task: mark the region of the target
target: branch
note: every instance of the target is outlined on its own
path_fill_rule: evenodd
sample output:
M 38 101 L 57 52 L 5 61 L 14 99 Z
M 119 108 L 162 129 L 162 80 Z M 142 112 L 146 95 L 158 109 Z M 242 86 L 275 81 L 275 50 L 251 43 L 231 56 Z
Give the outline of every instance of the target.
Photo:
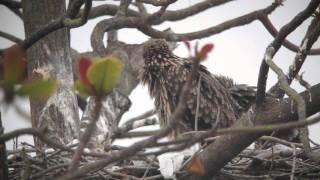
M 279 33 L 270 20 L 267 16 L 264 18 L 263 18 L 260 20 L 264 26 L 273 37 L 276 38 L 277 34 Z M 300 52 L 300 48 L 298 46 L 291 42 L 285 39 L 283 43 L 283 47 L 284 46 L 290 50 L 294 52 L 298 53 Z M 306 52 L 309 55 L 319 55 L 320 53 L 320 48 L 316 48 L 318 49 L 311 49 L 310 51 Z
M 2 37 L 13 42 L 17 43 L 21 43 L 23 40 L 15 36 L 2 31 L 0 31 L 0 37 Z
M 105 54 L 105 48 L 103 42 L 104 33 L 109 31 L 118 29 L 123 28 L 137 28 L 145 34 L 154 38 L 162 38 L 171 41 L 181 41 L 185 39 L 191 40 L 195 39 L 202 38 L 216 34 L 231 28 L 248 24 L 255 20 L 259 19 L 274 11 L 277 6 L 278 8 L 278 3 L 273 3 L 273 4 L 264 9 L 258 10 L 242 16 L 230 20 L 220 24 L 207 29 L 196 32 L 181 34 L 177 34 L 168 32 L 164 32 L 156 30 L 146 24 L 146 20 L 148 20 L 148 16 L 143 18 L 137 17 L 124 17 L 112 18 L 100 21 L 95 27 L 91 35 L 91 45 L 94 51 L 98 52 L 100 54 Z M 165 14 L 162 15 L 165 16 Z
M 289 23 L 282 27 L 276 37 L 273 41 L 270 46 L 274 48 L 274 55 L 280 48 L 288 34 L 292 32 L 299 26 L 309 17 L 312 15 L 320 3 L 319 0 L 312 0 L 307 7 L 292 19 Z M 265 97 L 266 84 L 269 68 L 264 58 L 263 60 L 260 67 L 259 78 L 258 76 L 257 94 L 256 101 L 257 105 L 261 105 Z
M 299 93 L 292 88 L 291 88 L 287 80 L 286 76 L 280 68 L 273 62 L 272 57 L 273 57 L 275 52 L 273 48 L 274 47 L 268 47 L 267 50 L 266 54 L 264 58 L 265 59 L 268 66 L 277 74 L 280 86 L 281 89 L 292 99 L 296 102 L 298 107 L 298 111 L 299 121 L 304 121 L 306 117 L 306 107 L 304 99 L 298 94 Z M 311 149 L 308 138 L 309 137 L 307 128 L 302 128 L 299 136 L 303 145 L 303 147 L 306 153 L 312 152 L 311 151 Z
M 177 1 L 178 0 L 136 0 L 136 2 L 148 4 L 150 4 L 154 6 L 167 6 Z
M 290 66 L 289 71 L 287 74 L 287 80 L 290 85 L 295 77 L 296 78 L 302 66 L 306 59 L 307 55 L 311 50 L 311 48 L 313 45 L 317 40 L 320 34 L 320 23 L 319 21 L 320 15 L 317 15 L 312 21 L 310 24 L 305 36 L 302 41 L 299 50 L 295 56 L 293 64 Z M 279 83 L 277 83 L 271 88 L 270 88 L 269 92 L 273 94 L 277 97 L 282 98 L 284 95 L 284 91 L 279 88 Z
M 245 114 L 238 120 L 236 121 L 235 125 L 231 127 L 231 129 L 240 128 L 252 128 L 252 132 L 240 132 L 240 131 L 236 134 L 229 134 L 221 136 L 213 143 L 203 150 L 197 157 L 200 161 L 204 169 L 205 174 L 203 176 L 194 174 L 187 177 L 184 179 L 210 179 L 214 175 L 232 159 L 259 137 L 265 134 L 263 131 L 259 132 L 255 132 L 258 125 L 265 125 L 283 122 L 287 122 L 291 120 L 297 119 L 298 116 L 296 111 L 293 112 L 292 109 L 296 109 L 296 106 L 291 104 L 293 103 L 290 100 L 286 99 L 281 100 L 271 99 L 268 98 L 262 106 L 253 109 L 253 113 L 252 111 Z M 316 113 L 320 110 L 320 84 L 319 84 L 312 87 L 310 91 L 313 99 L 312 102 L 308 101 L 309 97 L 309 92 L 306 91 L 300 94 L 304 99 L 306 103 L 307 111 L 307 116 L 310 116 Z M 319 116 L 316 117 L 309 120 L 308 121 L 316 122 L 320 120 Z M 295 122 L 296 123 L 303 124 L 301 121 Z M 280 126 L 277 124 L 273 125 L 273 127 Z
M 51 147 L 54 148 L 60 149 L 64 151 L 70 152 L 74 152 L 76 151 L 60 143 L 45 135 L 46 128 L 22 128 L 24 129 L 19 129 L 0 135 L 0 143 L 3 142 L 5 142 L 11 139 L 24 135 L 32 135 L 37 137 L 42 141 Z M 106 157 L 109 155 L 105 153 L 90 153 L 84 152 L 83 154 L 88 156 L 99 157 Z
M 206 37 L 214 35 L 234 27 L 241 26 L 248 24 L 254 21 L 254 20 L 258 20 L 267 15 L 273 12 L 279 5 L 278 3 L 272 3 L 272 5 L 271 5 L 266 8 L 255 11 L 252 12 L 242 16 L 229 20 L 215 26 L 202 30 L 195 32 L 179 34 L 172 33 L 159 31 L 155 29 L 154 30 L 151 26 L 147 26 L 145 25 L 137 28 L 145 34 L 154 38 L 162 38 L 171 41 L 181 41 L 185 39 L 192 40 Z

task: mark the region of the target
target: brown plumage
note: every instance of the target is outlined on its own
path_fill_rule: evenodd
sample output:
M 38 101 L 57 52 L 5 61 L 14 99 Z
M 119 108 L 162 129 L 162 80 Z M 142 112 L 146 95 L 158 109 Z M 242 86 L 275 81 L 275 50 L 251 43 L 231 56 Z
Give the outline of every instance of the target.
M 209 129 L 215 124 L 218 118 L 218 127 L 228 127 L 245 111 L 249 108 L 255 96 L 255 88 L 244 85 L 235 85 L 231 79 L 223 76 L 212 75 L 204 66 L 200 65 L 199 69 L 196 75 L 196 79 L 192 83 L 192 89 L 190 89 L 187 100 L 187 108 L 183 120 L 180 124 L 179 131 L 189 131 L 195 129 L 195 122 L 198 121 L 198 130 L 204 130 Z M 145 43 L 143 54 L 145 64 L 140 78 L 142 83 L 148 86 L 150 95 L 155 99 L 155 106 L 158 111 L 161 126 L 165 126 L 169 120 L 170 116 L 175 109 L 179 100 L 179 95 L 183 86 L 187 79 L 188 73 L 190 73 L 192 64 L 191 60 L 178 57 L 173 54 L 165 40 L 159 39 L 153 39 Z M 195 121 L 197 106 L 198 104 L 198 120 Z M 200 103 L 196 102 L 198 98 Z M 198 96 L 199 87 L 200 91 Z

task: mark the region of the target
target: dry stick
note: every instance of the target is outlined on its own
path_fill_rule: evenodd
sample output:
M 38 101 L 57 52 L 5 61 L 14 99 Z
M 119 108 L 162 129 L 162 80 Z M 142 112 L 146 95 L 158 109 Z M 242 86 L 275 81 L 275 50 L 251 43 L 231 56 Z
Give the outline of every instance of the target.
M 292 167 L 291 171 L 290 180 L 294 180 L 295 178 L 294 179 L 296 167 L 296 153 L 297 155 L 296 150 L 296 146 L 293 144 L 291 144 L 293 152 L 293 156 Z
M 283 42 L 287 36 L 289 34 L 292 32 L 299 26 L 308 18 L 312 15 L 320 3 L 320 1 L 318 0 L 312 0 L 307 7 L 292 19 L 289 23 L 282 27 L 276 37 L 273 41 L 270 46 L 274 48 L 274 52 L 273 55 L 278 51 L 283 43 Z M 260 68 L 257 87 L 257 93 L 256 102 L 258 106 L 261 105 L 265 97 L 266 87 L 266 82 L 268 77 L 269 67 L 266 62 L 263 58 Z
M 192 85 L 192 81 L 195 77 L 200 61 L 195 61 L 190 74 L 189 75 L 188 79 L 182 89 L 177 107 L 171 116 L 168 126 L 160 131 L 156 133 L 152 136 L 144 140 L 135 143 L 131 146 L 118 152 L 114 152 L 110 153 L 110 156 L 104 159 L 85 165 L 77 170 L 69 173 L 58 179 L 61 180 L 73 179 L 77 177 L 87 173 L 104 167 L 113 162 L 121 160 L 129 157 L 134 155 L 138 152 L 145 147 L 149 147 L 156 144 L 157 140 L 169 134 L 177 125 L 182 118 L 185 111 L 186 107 L 185 103 L 187 99 L 187 95 Z
M 284 145 L 290 147 L 292 147 L 292 144 L 296 146 L 297 147 L 302 147 L 302 144 L 298 143 L 290 142 L 283 139 L 278 138 L 271 136 L 263 136 L 258 139 L 263 140 L 271 141 Z
M 200 92 L 201 94 L 200 90 L 201 80 L 201 74 L 198 81 L 197 96 L 197 101 L 196 110 L 195 121 L 194 119 L 195 123 L 195 131 L 198 131 L 198 118 L 199 114 L 200 98 Z
M 13 42 L 17 43 L 21 43 L 23 40 L 15 36 L 5 32 L 1 31 L 0 32 L 0 37 L 2 37 Z
M 0 135 L 0 142 L 4 142 L 14 138 L 16 138 L 22 135 L 33 135 L 37 137 L 42 141 L 48 145 L 53 148 L 56 148 L 64 151 L 71 152 L 75 152 L 75 150 L 71 149 L 71 148 L 53 140 L 51 139 L 53 138 L 47 137 L 45 131 L 47 130 L 44 128 L 24 128 L 20 129 L 14 130 L 13 131 Z M 97 157 L 101 157 L 103 158 L 108 156 L 108 154 L 104 153 L 84 152 L 83 154 L 88 156 Z
M 320 122 L 320 116 L 316 116 L 307 120 L 291 122 L 284 123 L 280 123 L 268 125 L 257 125 L 253 127 L 234 127 L 217 129 L 214 133 L 211 134 L 211 136 L 216 135 L 232 134 L 243 133 L 250 133 L 267 132 L 271 132 L 277 130 L 283 130 L 293 128 L 297 128 L 311 125 Z M 131 132 L 123 135 L 122 138 L 135 137 L 143 137 L 152 135 L 159 132 L 161 130 L 158 130 L 154 131 L 149 131 Z M 205 131 L 203 132 L 199 132 L 199 134 L 206 133 L 209 131 Z
M 85 130 L 85 132 L 83 133 L 79 143 L 79 145 L 72 158 L 71 164 L 70 164 L 69 168 L 69 172 L 71 172 L 77 169 L 79 165 L 83 151 L 90 139 L 93 132 L 94 132 L 96 124 L 96 120 L 97 121 L 99 117 L 102 104 L 101 101 L 101 97 L 97 96 L 96 96 L 94 100 L 94 108 L 92 112 L 91 113 L 90 122 Z

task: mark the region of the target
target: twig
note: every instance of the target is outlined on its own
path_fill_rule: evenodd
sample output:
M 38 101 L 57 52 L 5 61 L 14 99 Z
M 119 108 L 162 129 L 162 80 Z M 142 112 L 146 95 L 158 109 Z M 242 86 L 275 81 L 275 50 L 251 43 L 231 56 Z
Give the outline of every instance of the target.
M 271 54 L 270 58 L 272 59 L 274 54 L 278 51 L 283 43 L 283 42 L 287 36 L 289 34 L 292 32 L 300 25 L 309 17 L 311 16 L 318 6 L 320 2 L 317 0 L 312 0 L 307 7 L 292 19 L 289 23 L 282 27 L 276 37 L 268 48 L 272 47 L 274 52 Z M 266 85 L 267 77 L 269 69 L 269 67 L 265 59 L 263 59 L 262 63 L 261 63 L 257 87 L 257 94 L 256 101 L 257 105 L 261 105 L 265 97 Z
M 144 3 L 146 4 L 150 4 L 154 6 L 168 6 L 168 5 L 173 3 L 177 1 L 178 0 L 136 0 L 136 2 Z
M 296 146 L 293 144 L 291 144 L 293 152 L 293 153 L 292 168 L 290 178 L 290 180 L 294 180 L 296 167 Z
M 21 43 L 23 40 L 15 36 L 2 31 L 0 31 L 0 37 L 2 37 L 16 43 Z
M 13 139 L 22 135 L 33 135 L 37 137 L 42 141 L 48 145 L 53 148 L 57 148 L 68 152 L 75 152 L 75 150 L 74 150 L 69 147 L 65 146 L 59 142 L 54 141 L 52 138 L 46 136 L 45 134 L 46 128 L 22 128 L 24 129 L 19 129 L 0 135 L 0 143 L 3 142 Z M 82 154 L 95 157 L 108 157 L 108 154 L 104 153 L 91 153 L 85 152 Z
M 286 129 L 297 128 L 307 126 L 320 122 L 320 116 L 316 116 L 307 120 L 293 122 L 281 123 L 266 125 L 257 125 L 253 127 L 238 127 L 224 128 L 218 129 L 214 132 L 216 133 L 211 134 L 212 136 L 217 135 L 229 134 L 246 133 L 268 132 L 271 132 L 277 130 L 282 130 Z M 159 133 L 159 129 L 155 131 L 148 131 L 130 132 L 122 136 L 123 138 L 126 137 L 138 137 L 149 136 L 156 133 Z M 198 132 L 200 134 L 208 133 L 210 131 L 206 131 L 202 132 Z
M 198 118 L 199 114 L 200 98 L 200 92 L 201 78 L 201 74 L 198 81 L 197 90 L 197 103 L 196 108 L 195 121 L 194 119 L 195 123 L 195 131 L 198 131 Z
M 292 147 L 292 144 L 297 147 L 302 147 L 302 144 L 290 142 L 283 139 L 278 138 L 271 136 L 263 136 L 258 139 L 262 140 L 271 141 L 281 144 L 286 145 L 284 146 Z

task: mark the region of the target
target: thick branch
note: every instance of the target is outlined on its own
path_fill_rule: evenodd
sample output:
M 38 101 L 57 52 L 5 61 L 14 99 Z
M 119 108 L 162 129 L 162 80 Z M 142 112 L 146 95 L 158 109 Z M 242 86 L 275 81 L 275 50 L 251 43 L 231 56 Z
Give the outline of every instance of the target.
M 217 139 L 214 143 L 210 145 L 202 152 L 198 156 L 204 169 L 205 174 L 203 176 L 197 175 L 191 175 L 185 179 L 209 179 L 219 171 L 223 167 L 233 158 L 237 155 L 254 141 L 265 133 L 261 132 L 250 132 L 242 133 L 238 132 L 240 133 L 234 134 L 224 135 Z M 262 106 L 254 110 L 254 112 L 249 112 L 240 118 L 232 128 L 239 127 L 251 127 L 254 131 L 254 125 L 260 125 L 278 123 L 283 122 L 287 122 L 291 120 L 298 119 L 296 108 L 292 101 L 288 99 L 280 100 L 280 101 L 273 99 L 266 99 Z M 307 116 L 310 116 L 316 113 L 320 110 L 320 84 L 319 84 L 312 87 L 310 91 L 312 96 L 312 102 L 309 101 L 309 92 L 306 91 L 300 94 L 306 102 L 307 112 Z

